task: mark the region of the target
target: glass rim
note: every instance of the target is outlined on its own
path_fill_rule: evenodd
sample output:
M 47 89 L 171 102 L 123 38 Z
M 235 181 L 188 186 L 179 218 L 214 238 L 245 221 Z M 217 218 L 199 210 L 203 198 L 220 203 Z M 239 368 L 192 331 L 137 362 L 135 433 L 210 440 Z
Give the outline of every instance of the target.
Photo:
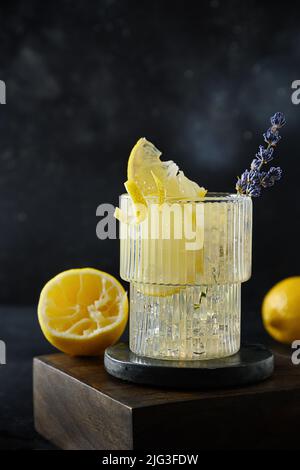
M 186 198 L 166 197 L 165 202 L 183 203 L 192 202 L 233 202 L 245 200 L 251 200 L 251 197 L 246 195 L 241 195 L 236 193 L 222 192 L 207 192 L 205 196 L 200 198 L 196 197 L 197 198 L 192 198 L 184 197 Z M 157 196 L 145 196 L 145 201 L 157 200 Z M 119 198 L 130 198 L 130 195 L 127 193 L 122 193 Z

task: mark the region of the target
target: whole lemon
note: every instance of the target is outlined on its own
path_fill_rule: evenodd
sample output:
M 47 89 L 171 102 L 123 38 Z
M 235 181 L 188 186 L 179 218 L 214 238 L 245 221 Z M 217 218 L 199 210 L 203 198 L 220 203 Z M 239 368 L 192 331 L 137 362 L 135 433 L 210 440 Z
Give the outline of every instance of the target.
M 283 280 L 276 284 L 265 296 L 262 307 L 262 314 L 264 326 L 270 335 L 276 340 L 283 343 L 291 343 L 295 340 L 300 338 L 300 276 L 295 276 Z

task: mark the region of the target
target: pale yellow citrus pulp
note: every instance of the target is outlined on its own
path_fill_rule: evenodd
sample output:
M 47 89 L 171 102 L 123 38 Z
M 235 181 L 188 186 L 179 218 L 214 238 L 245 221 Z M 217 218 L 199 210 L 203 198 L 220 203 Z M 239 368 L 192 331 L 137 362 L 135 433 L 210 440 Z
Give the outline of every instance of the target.
M 128 305 L 127 294 L 119 282 L 112 276 L 104 272 L 91 268 L 84 268 L 65 271 L 59 274 L 48 282 L 42 290 L 38 306 L 38 316 L 40 325 L 44 334 L 51 344 L 60 350 L 71 355 L 100 355 L 104 349 L 117 341 L 125 329 L 128 317 Z

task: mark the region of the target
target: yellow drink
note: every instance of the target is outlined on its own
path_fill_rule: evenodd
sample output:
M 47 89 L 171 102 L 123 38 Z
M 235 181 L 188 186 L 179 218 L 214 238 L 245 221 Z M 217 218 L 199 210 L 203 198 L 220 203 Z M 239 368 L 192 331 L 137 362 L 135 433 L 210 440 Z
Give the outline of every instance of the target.
M 122 278 L 130 283 L 130 347 L 133 352 L 143 356 L 167 359 L 204 359 L 227 356 L 236 353 L 240 346 L 240 297 L 241 283 L 249 279 L 251 272 L 252 206 L 251 198 L 236 195 L 216 193 L 196 201 L 178 200 L 167 200 L 163 206 L 158 207 L 155 198 L 147 198 L 147 213 L 143 222 L 136 224 L 132 222 L 135 209 L 128 194 L 120 197 L 120 209 L 130 223 L 120 223 L 120 273 Z

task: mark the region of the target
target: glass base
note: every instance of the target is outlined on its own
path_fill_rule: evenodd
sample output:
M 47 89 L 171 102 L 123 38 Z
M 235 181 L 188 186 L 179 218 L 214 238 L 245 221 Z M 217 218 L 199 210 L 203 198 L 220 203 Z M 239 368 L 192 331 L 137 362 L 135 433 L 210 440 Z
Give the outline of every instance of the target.
M 240 349 L 240 336 L 241 284 L 216 284 L 204 286 L 162 286 L 131 283 L 130 288 L 130 350 L 139 355 L 153 358 L 175 360 L 193 360 L 219 358 L 235 354 Z

